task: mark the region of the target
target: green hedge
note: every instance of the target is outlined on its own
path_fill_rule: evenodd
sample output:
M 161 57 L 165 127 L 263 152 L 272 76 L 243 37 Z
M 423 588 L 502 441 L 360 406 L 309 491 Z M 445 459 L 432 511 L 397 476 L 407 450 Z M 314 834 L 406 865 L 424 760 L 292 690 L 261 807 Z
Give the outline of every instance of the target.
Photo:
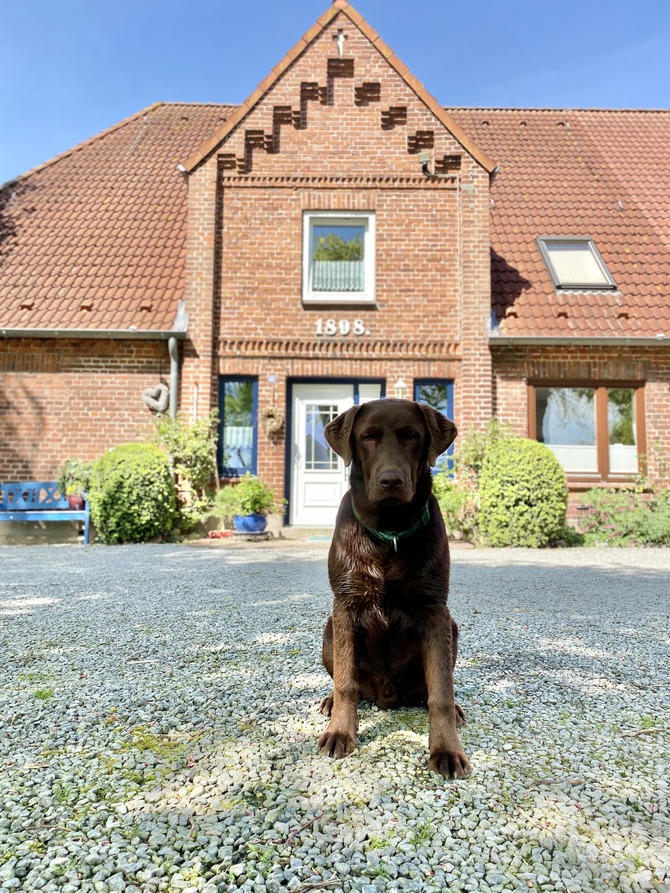
M 548 447 L 536 441 L 520 438 L 510 438 L 491 446 L 486 453 L 480 478 L 478 524 L 481 537 L 486 544 L 494 546 L 513 546 L 544 547 L 560 539 L 565 527 L 568 490 L 564 472 L 558 461 Z
M 165 535 L 170 532 L 175 514 L 175 489 L 172 474 L 166 454 L 155 446 L 149 444 L 132 443 L 121 445 L 102 455 L 93 466 L 90 493 L 91 517 L 98 532 L 104 542 L 110 544 L 133 542 L 142 542 Z

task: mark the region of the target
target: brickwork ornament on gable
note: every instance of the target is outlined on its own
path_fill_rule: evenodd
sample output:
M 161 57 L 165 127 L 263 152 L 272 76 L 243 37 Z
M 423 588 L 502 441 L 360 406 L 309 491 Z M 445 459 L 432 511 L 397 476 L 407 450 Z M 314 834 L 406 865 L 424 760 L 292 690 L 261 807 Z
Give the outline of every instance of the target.
M 336 0 L 230 118 L 183 165 L 186 172 L 191 172 L 236 136 L 235 151 L 223 152 L 220 162 L 224 171 L 245 175 L 254 171 L 254 156 L 260 152 L 275 156 L 281 152 L 284 127 L 302 131 L 309 127 L 310 110 L 314 105 L 333 106 L 336 81 L 340 79 L 354 80 L 353 105 L 361 110 L 379 104 L 379 129 L 388 132 L 407 126 L 406 145 L 408 155 L 431 152 L 435 145 L 435 129 L 421 127 L 412 129 L 409 125 L 407 103 L 382 102 L 382 85 L 379 78 L 363 77 L 356 83 L 356 60 L 349 52 L 350 36 L 347 28 L 354 28 L 376 51 L 429 113 L 473 159 L 489 173 L 494 171 L 495 163 L 473 143 L 457 122 L 444 110 L 362 17 L 346 0 Z M 260 126 L 247 120 L 278 83 L 332 25 L 331 49 L 320 77 L 301 80 L 298 94 L 290 104 L 285 101 L 273 105 L 270 126 Z M 454 152 L 432 159 L 432 169 L 435 174 L 448 173 L 454 166 Z

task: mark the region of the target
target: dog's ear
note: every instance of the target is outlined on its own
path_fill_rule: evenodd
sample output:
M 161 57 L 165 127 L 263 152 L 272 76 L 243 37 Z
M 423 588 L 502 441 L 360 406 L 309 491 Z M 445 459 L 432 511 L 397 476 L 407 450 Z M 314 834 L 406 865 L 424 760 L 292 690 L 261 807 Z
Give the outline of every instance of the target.
M 353 457 L 351 443 L 351 436 L 354 419 L 361 406 L 353 406 L 326 425 L 324 432 L 326 440 L 335 453 L 343 458 L 345 465 L 348 466 L 351 462 Z
M 453 442 L 457 435 L 457 429 L 453 422 L 448 419 L 440 412 L 425 404 L 417 404 L 423 413 L 429 434 L 428 449 L 428 457 L 429 465 L 434 466 L 439 455 L 443 453 Z

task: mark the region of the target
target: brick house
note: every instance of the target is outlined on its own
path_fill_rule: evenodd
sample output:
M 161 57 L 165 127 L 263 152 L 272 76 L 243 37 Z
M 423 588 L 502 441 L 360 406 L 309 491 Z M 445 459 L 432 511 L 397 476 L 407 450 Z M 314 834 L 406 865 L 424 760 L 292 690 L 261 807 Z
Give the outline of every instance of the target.
M 663 160 L 670 129 L 670 112 L 443 109 L 346 0 L 336 1 L 241 106 L 156 104 L 3 187 L 0 202 L 0 479 L 50 479 L 65 457 L 89 457 L 145 433 L 152 413 L 142 395 L 169 384 L 172 408 L 193 419 L 219 407 L 219 470 L 225 478 L 256 471 L 288 499 L 287 522 L 296 525 L 330 524 L 346 484 L 345 470 L 322 440 L 325 422 L 354 403 L 393 394 L 428 401 L 454 417 L 461 432 L 481 426 L 494 414 L 549 444 L 564 465 L 572 490 L 630 479 L 647 465 L 652 476 L 663 472 L 670 420 L 670 176 Z

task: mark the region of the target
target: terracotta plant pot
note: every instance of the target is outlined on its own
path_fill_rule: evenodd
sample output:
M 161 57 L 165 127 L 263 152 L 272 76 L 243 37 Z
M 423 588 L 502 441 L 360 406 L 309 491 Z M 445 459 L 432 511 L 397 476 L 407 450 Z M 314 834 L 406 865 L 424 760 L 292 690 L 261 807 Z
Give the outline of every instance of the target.
M 81 496 L 76 496 L 67 496 L 67 501 L 70 509 L 73 510 L 80 511 L 84 510 L 85 506 L 85 498 Z

